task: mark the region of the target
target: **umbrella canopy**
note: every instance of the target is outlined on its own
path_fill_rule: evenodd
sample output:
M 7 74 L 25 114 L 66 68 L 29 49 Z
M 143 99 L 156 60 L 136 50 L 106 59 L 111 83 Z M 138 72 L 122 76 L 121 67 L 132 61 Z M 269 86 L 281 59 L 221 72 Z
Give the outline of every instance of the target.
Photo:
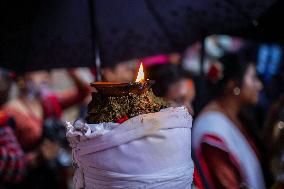
M 111 65 L 128 59 L 144 57 L 161 53 L 178 52 L 183 50 L 192 43 L 210 34 L 219 33 L 229 33 L 238 29 L 248 27 L 256 23 L 256 19 L 265 13 L 266 11 L 276 0 L 260 0 L 177 0 L 173 1 L 169 0 L 107 0 L 63 0 L 59 1 L 55 0 L 43 1 L 28 0 L 20 4 L 14 5 L 12 1 L 4 0 L 1 7 L 3 21 L 1 29 L 0 65 L 21 71 L 62 67 L 95 66 L 95 47 L 99 48 L 103 65 Z
M 28 0 L 22 3 L 7 1 L 1 7 L 2 18 L 4 18 L 4 22 L 1 22 L 1 50 L 0 63 L 1 65 L 18 71 L 22 71 L 44 69 L 66 67 L 80 67 L 85 66 L 92 67 L 92 46 L 91 23 L 88 9 L 89 5 L 87 0 L 62 0 L 58 1 L 56 0 L 42 1 Z
M 96 6 L 96 14 L 102 59 L 105 64 L 115 64 L 117 60 L 123 60 L 131 58 L 170 52 L 181 51 L 193 42 L 213 33 L 229 33 L 238 29 L 253 25 L 258 17 L 264 13 L 274 1 L 236 0 L 174 0 L 176 1 L 166 0 L 161 1 L 141 0 L 132 1 L 118 0 L 110 1 L 97 1 Z

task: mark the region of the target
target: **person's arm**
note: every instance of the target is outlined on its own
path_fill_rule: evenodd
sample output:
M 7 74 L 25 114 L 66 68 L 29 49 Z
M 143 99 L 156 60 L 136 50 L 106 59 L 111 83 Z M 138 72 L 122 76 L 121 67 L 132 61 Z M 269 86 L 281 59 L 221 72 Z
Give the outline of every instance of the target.
M 210 174 L 212 177 L 215 186 L 219 189 L 238 189 L 242 188 L 242 179 L 239 171 L 236 166 L 233 162 L 228 153 L 224 151 L 219 148 L 213 146 L 206 143 L 202 143 L 202 153 L 208 167 Z
M 81 102 L 89 95 L 91 90 L 89 85 L 86 84 L 83 80 L 78 77 L 74 70 L 69 70 L 68 72 L 75 85 L 75 88 L 70 89 L 63 92 L 57 93 L 56 95 L 58 99 L 62 109 L 64 109 L 69 108 L 69 107 Z
M 15 183 L 19 182 L 23 179 L 25 175 L 26 165 L 25 157 L 21 148 L 16 138 L 13 133 L 13 130 L 8 126 L 0 126 L 0 175 L 0 179 L 2 182 L 11 183 Z

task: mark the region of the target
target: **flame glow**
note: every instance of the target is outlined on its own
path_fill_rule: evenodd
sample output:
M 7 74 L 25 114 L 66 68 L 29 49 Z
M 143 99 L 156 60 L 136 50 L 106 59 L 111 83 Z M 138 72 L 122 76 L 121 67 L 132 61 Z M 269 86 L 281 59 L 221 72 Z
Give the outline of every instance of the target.
M 140 82 L 145 80 L 144 76 L 143 65 L 141 61 L 139 69 L 136 79 L 135 83 L 136 82 Z

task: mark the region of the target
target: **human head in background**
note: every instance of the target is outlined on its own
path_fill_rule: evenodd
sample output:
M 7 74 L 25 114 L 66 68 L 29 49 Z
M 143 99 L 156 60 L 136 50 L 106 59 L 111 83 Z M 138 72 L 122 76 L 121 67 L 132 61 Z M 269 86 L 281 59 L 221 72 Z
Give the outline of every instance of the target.
M 174 102 L 179 105 L 183 105 L 187 107 L 190 111 L 190 113 L 193 113 L 192 109 L 191 104 L 195 96 L 195 91 L 194 84 L 187 74 L 177 65 L 168 63 L 164 64 L 160 64 L 149 67 L 146 72 L 148 78 L 152 80 L 155 80 L 155 84 L 152 87 L 154 94 L 161 97 L 164 97 L 170 101 Z
M 215 67 L 216 67 L 219 72 L 213 77 L 209 75 L 209 79 L 213 82 L 213 89 L 210 89 L 213 91 L 215 99 L 220 100 L 228 97 L 233 99 L 241 105 L 249 105 L 256 104 L 258 101 L 259 93 L 262 89 L 262 85 L 257 75 L 256 68 L 252 58 L 244 54 L 227 54 L 220 59 L 220 63 L 216 63 Z
M 7 101 L 9 97 L 9 94 L 10 88 L 12 84 L 12 72 L 9 71 L 3 68 L 0 68 L 0 107 L 4 105 Z
M 102 76 L 104 81 L 113 82 L 131 82 L 135 80 L 137 65 L 137 61 L 134 60 L 134 61 L 121 62 L 114 65 L 108 65 L 102 66 Z

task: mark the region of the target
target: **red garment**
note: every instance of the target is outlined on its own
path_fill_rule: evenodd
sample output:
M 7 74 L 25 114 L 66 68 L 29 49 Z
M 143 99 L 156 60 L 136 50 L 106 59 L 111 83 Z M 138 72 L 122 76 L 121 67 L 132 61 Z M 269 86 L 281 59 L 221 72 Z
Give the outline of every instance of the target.
M 56 95 L 52 94 L 51 94 L 42 98 L 42 104 L 44 111 L 45 117 L 49 117 L 54 116 L 54 117 L 59 119 L 61 117 L 62 113 L 62 109 L 58 99 Z
M 35 112 L 26 104 L 29 102 L 24 102 L 19 99 L 9 104 L 5 107 L 5 111 L 12 115 L 16 122 L 16 135 L 22 147 L 26 151 L 30 151 L 34 149 L 40 142 L 42 136 L 43 130 L 43 124 L 44 118 L 53 116 L 59 119 L 62 113 L 62 110 L 82 101 L 86 96 L 88 94 L 89 88 L 85 87 L 84 91 L 78 93 L 77 89 L 74 89 L 59 93 L 51 93 L 42 97 L 40 104 L 40 108 L 43 113 L 44 114 L 40 116 L 35 114 L 39 112 Z
M 240 168 L 239 168 L 237 160 L 227 152 L 226 147 L 223 141 L 219 138 L 215 136 L 207 135 L 202 138 L 203 142 L 201 146 L 201 151 L 195 153 L 196 157 L 197 155 L 198 162 L 202 171 L 202 173 L 196 169 L 196 173 L 195 184 L 201 189 L 206 188 L 204 181 L 202 183 L 201 174 L 205 177 L 206 183 L 210 189 L 222 189 L 226 188 L 231 189 L 237 189 L 242 188 L 244 183 Z M 259 154 L 257 150 L 255 145 L 244 128 L 241 128 L 240 130 L 246 138 L 251 145 L 257 155 Z
M 195 159 L 199 167 L 196 169 L 197 181 L 196 183 L 199 188 L 218 188 L 240 188 L 244 187 L 244 182 L 245 175 L 243 175 L 239 164 L 237 159 L 230 153 L 225 143 L 217 135 L 213 135 L 207 134 L 200 140 L 201 144 L 199 149 L 194 151 Z M 237 118 L 231 117 L 226 108 L 221 103 L 217 102 L 211 102 L 202 112 L 215 111 L 223 113 L 226 117 L 232 121 L 246 139 L 252 148 L 257 157 L 260 159 L 260 154 L 257 149 L 255 144 L 246 128 L 241 123 Z M 210 123 L 208 123 L 208 127 L 210 127 Z M 202 180 L 200 183 L 198 179 Z
M 22 147 L 24 151 L 29 151 L 34 149 L 39 143 L 40 142 L 43 131 L 43 119 L 27 113 L 17 109 L 17 108 L 13 106 L 10 106 L 5 108 L 5 112 L 6 110 L 15 120 L 16 124 L 16 128 L 15 133 L 18 139 L 18 140 Z
M 22 180 L 25 174 L 26 163 L 23 152 L 17 140 L 11 127 L 8 122 L 9 118 L 10 119 L 8 115 L 2 111 L 0 111 L 0 181 L 10 183 L 14 183 L 18 182 Z
M 12 104 L 8 105 L 5 109 L 8 113 L 14 117 L 16 124 L 16 135 L 22 147 L 26 151 L 30 151 L 37 147 L 40 142 L 42 136 L 43 130 L 43 123 L 44 119 L 33 112 L 30 107 L 26 107 L 25 103 L 19 100 Z M 61 105 L 55 95 L 46 96 L 40 105 L 43 112 L 42 116 L 46 117 L 55 116 L 56 118 L 60 118 L 62 113 Z M 28 111 L 22 111 L 24 106 Z M 18 107 L 21 106 L 21 108 Z
M 120 124 L 128 120 L 129 118 L 127 115 L 122 117 L 119 119 L 115 121 Z
M 225 188 L 236 189 L 240 188 L 240 183 L 242 183 L 243 182 L 237 164 L 232 160 L 230 155 L 226 152 L 210 145 L 203 143 L 202 146 L 202 152 L 212 180 L 215 189 L 216 188 L 221 189 Z

